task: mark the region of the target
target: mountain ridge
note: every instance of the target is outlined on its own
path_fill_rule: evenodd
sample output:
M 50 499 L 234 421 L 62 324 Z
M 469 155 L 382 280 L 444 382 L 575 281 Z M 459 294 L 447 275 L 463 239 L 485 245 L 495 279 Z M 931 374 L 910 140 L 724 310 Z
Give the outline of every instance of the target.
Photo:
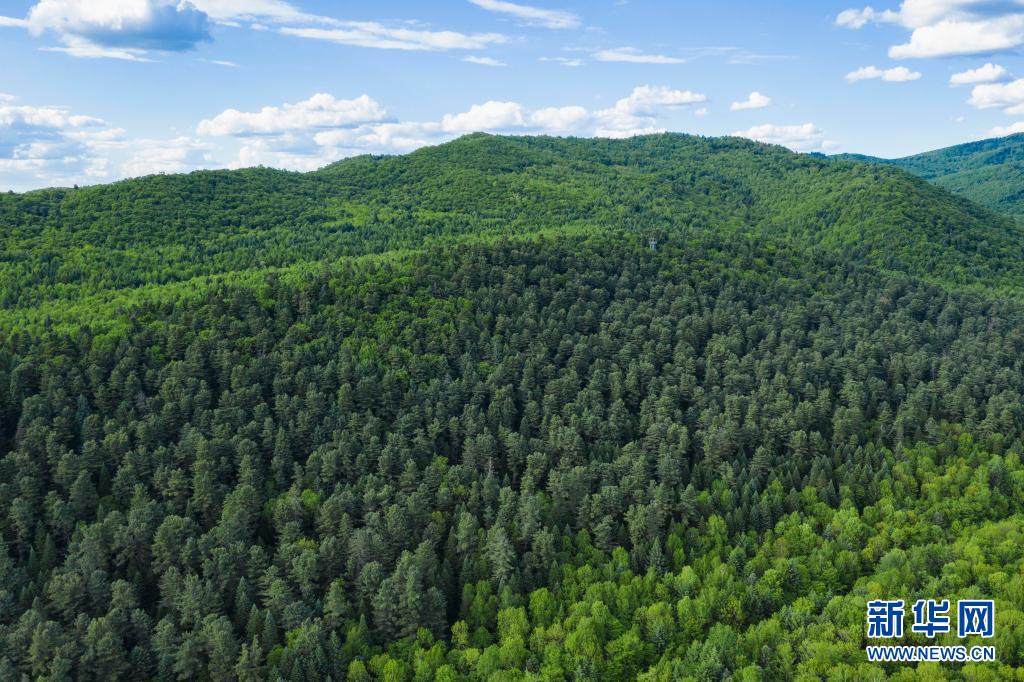
M 418 247 L 428 239 L 527 233 L 573 225 L 671 234 L 687 230 L 710 230 L 862 258 L 875 265 L 952 284 L 998 288 L 1024 286 L 1024 233 L 1013 221 L 935 187 L 900 169 L 794 153 L 780 147 L 740 139 L 664 134 L 617 140 L 474 134 L 402 156 L 359 156 L 305 174 L 262 168 L 152 176 L 94 187 L 0 195 L 0 237 L 7 253 L 0 263 L 0 307 L 17 310 L 56 300 L 73 301 L 101 291 L 122 290 L 228 272 L 238 272 Z
M 901 168 L 954 193 L 965 197 L 991 209 L 1018 218 L 1024 217 L 1024 134 L 1018 134 L 969 142 L 898 158 L 889 159 L 859 154 L 841 154 L 830 157 L 884 165 Z

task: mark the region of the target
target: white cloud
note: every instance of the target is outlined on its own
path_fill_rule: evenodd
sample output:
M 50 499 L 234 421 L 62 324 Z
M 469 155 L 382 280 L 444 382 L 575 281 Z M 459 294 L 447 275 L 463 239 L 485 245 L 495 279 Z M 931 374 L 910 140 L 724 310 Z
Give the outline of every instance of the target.
M 405 25 L 387 25 L 372 21 L 349 21 L 303 12 L 284 0 L 40 0 L 31 8 L 27 20 L 0 16 L 0 26 L 27 27 L 35 36 L 54 34 L 62 45 L 43 48 L 79 57 L 98 57 L 143 61 L 150 50 L 181 51 L 195 48 L 199 43 L 211 40 L 210 26 L 215 23 L 233 26 L 248 25 L 251 30 L 268 30 L 275 28 L 283 34 L 369 48 L 408 50 L 480 49 L 506 40 L 505 36 L 495 33 L 466 34 L 447 30 L 426 30 Z
M 21 105 L 11 104 L 13 97 L 5 96 L 0 99 L 0 189 L 26 189 L 42 185 L 67 184 L 86 181 L 90 178 L 104 176 L 106 161 L 100 152 L 101 148 L 116 139 L 120 132 L 111 129 L 99 118 L 71 113 L 66 107 Z
M 1024 133 L 1024 121 L 1019 121 L 1007 126 L 999 126 L 995 127 L 990 130 L 990 135 L 997 137 L 1000 137 L 1020 133 Z
M 119 0 L 115 2 L 105 2 L 85 0 L 41 0 L 29 10 L 26 26 L 33 35 L 55 34 L 66 47 L 58 49 L 74 56 L 95 57 L 136 58 L 145 50 L 182 51 L 195 48 L 198 43 L 210 40 L 208 16 L 189 2 L 174 0 Z
M 0 107 L 0 126 L 16 126 L 21 125 L 33 127 L 57 129 L 95 127 L 104 125 L 103 119 L 87 116 L 70 114 L 66 107 L 45 106 L 41 107 L 22 105 L 5 105 Z M 6 94 L 5 101 L 13 101 L 13 97 Z
M 407 122 L 405 123 L 387 123 L 365 126 L 355 129 L 338 129 L 317 133 L 314 138 L 315 143 L 331 150 L 338 150 L 340 156 L 350 155 L 342 151 L 350 149 L 350 153 L 360 153 L 370 150 L 379 152 L 383 151 L 403 153 L 430 144 L 441 132 L 440 124 L 431 122 L 425 123 Z
M 694 115 L 699 116 L 705 116 L 709 114 L 709 110 L 705 107 L 702 107 L 695 110 L 694 111 Z
M 672 89 L 665 86 L 657 86 L 644 85 L 635 88 L 628 97 L 618 100 L 615 106 L 616 109 L 633 114 L 649 114 L 654 108 L 663 106 L 672 107 L 683 106 L 706 101 L 707 97 L 703 94 L 685 90 Z
M 984 3 L 977 0 L 905 0 L 896 14 L 898 22 L 909 28 L 918 28 L 951 18 L 957 19 L 968 18 L 975 14 L 974 9 L 985 11 L 985 4 L 993 8 L 997 3 Z
M 339 99 L 329 94 L 320 93 L 298 103 L 262 107 L 259 111 L 245 112 L 231 108 L 197 124 L 197 134 L 211 138 L 230 137 L 241 142 L 236 159 L 226 164 L 232 168 L 259 164 L 302 171 L 311 170 L 345 157 L 368 152 L 405 152 L 438 140 L 444 133 L 440 123 L 397 122 L 390 120 L 384 107 L 365 94 L 352 99 Z
M 1024 113 L 1024 79 L 1018 79 L 1005 83 L 992 83 L 975 85 L 968 103 L 979 109 L 1003 108 L 1006 113 L 1015 114 Z
M 1001 81 L 1009 77 L 1008 71 L 1000 65 L 996 65 L 992 63 L 987 63 L 980 67 L 953 74 L 950 78 L 950 85 L 957 85 L 981 83 Z
M 596 127 L 594 134 L 600 137 L 623 137 L 660 132 L 665 129 L 657 125 L 657 114 L 661 108 L 676 108 L 706 101 L 707 97 L 703 94 L 685 90 L 672 89 L 665 86 L 655 86 L 645 85 L 634 88 L 630 95 L 617 101 L 613 107 L 595 112 L 594 117 Z
M 210 64 L 217 65 L 232 68 L 237 68 L 238 64 L 234 62 L 226 60 L 203 59 L 199 60 Z
M 323 40 L 340 44 L 371 48 L 405 50 L 423 50 L 432 51 L 458 49 L 478 49 L 507 41 L 504 35 L 493 33 L 465 34 L 453 31 L 432 31 L 404 28 L 390 27 L 374 22 L 345 22 L 341 28 L 302 28 L 286 27 L 279 29 L 282 34 L 312 39 Z
M 498 67 L 506 66 L 505 63 L 491 57 L 471 56 L 466 56 L 461 60 L 466 62 L 485 66 Z
M 637 49 L 632 47 L 622 47 L 611 49 L 601 50 L 593 53 L 592 57 L 598 61 L 609 62 L 643 63 L 648 64 L 680 64 L 685 62 L 686 60 L 679 58 L 656 54 L 650 54 L 644 53 Z
M 797 151 L 826 151 L 835 148 L 835 143 L 825 138 L 824 133 L 812 123 L 785 125 L 765 124 L 754 126 L 744 131 L 736 131 L 733 135 L 747 138 L 771 144 L 781 145 Z
M 733 102 L 729 108 L 734 111 L 739 110 L 755 109 L 762 108 L 769 106 L 771 102 L 771 98 L 764 95 L 757 91 L 753 91 L 749 95 L 746 101 Z
M 658 119 L 664 111 L 706 101 L 704 94 L 660 86 L 639 86 L 608 108 L 592 111 L 577 105 L 529 109 L 519 102 L 494 100 L 472 105 L 464 111 L 445 115 L 438 120 L 417 122 L 385 120 L 387 113 L 366 95 L 352 100 L 338 100 L 329 95 L 318 95 L 296 105 L 271 106 L 247 113 L 232 109 L 201 123 L 197 129 L 201 135 L 234 137 L 243 143 L 233 167 L 258 163 L 300 170 L 309 170 L 339 159 L 361 153 L 386 153 L 405 152 L 429 144 L 435 144 L 469 132 L 625 137 L 664 130 Z
M 120 176 L 137 176 L 158 173 L 177 173 L 215 166 L 211 145 L 190 137 L 182 136 L 168 140 L 135 140 L 132 145 L 133 153 L 120 167 Z
M 524 109 L 520 103 L 508 101 L 489 101 L 483 104 L 473 105 L 468 111 L 455 115 L 448 114 L 443 117 L 440 128 L 445 132 L 452 133 L 463 133 L 476 131 L 503 130 L 522 127 L 524 123 Z
M 111 48 L 72 39 L 68 39 L 69 45 L 63 46 L 48 46 L 39 48 L 44 51 L 64 53 L 74 57 L 83 58 L 103 58 L 116 59 L 128 61 L 149 62 L 154 60 L 142 56 L 147 53 L 143 50 Z
M 1024 44 L 1024 4 L 1017 0 L 903 0 L 898 11 L 877 12 L 871 8 L 845 10 L 837 16 L 836 23 L 849 28 L 859 29 L 869 22 L 883 22 L 896 23 L 910 31 L 909 41 L 891 46 L 888 53 L 891 58 L 922 58 L 991 53 L 1011 50 Z
M 235 23 L 241 21 L 251 21 L 260 20 L 281 23 L 333 23 L 333 19 L 303 12 L 283 0 L 188 0 L 196 7 L 217 22 Z
M 538 61 L 556 63 L 568 67 L 578 67 L 583 65 L 584 63 L 582 59 L 575 58 L 555 57 L 540 57 Z
M 201 121 L 197 128 L 198 133 L 204 135 L 229 135 L 238 136 L 278 134 L 295 130 L 351 126 L 384 120 L 388 115 L 381 105 L 365 95 L 349 100 L 339 100 L 328 94 L 318 93 L 304 101 L 279 107 L 264 107 L 258 112 L 242 112 L 236 109 L 228 109 L 211 119 Z
M 843 11 L 837 16 L 835 21 L 837 25 L 855 30 L 861 28 L 866 24 L 870 22 L 893 22 L 898 20 L 898 14 L 890 10 L 886 10 L 879 12 L 868 6 L 861 9 L 848 9 Z
M 359 152 L 347 152 L 340 148 L 312 145 L 302 146 L 288 144 L 287 138 L 279 140 L 268 140 L 260 139 L 248 141 L 240 150 L 236 160 L 226 165 L 230 168 L 239 168 L 259 165 L 305 172 L 314 170 L 328 164 Z
M 437 144 L 469 132 L 595 136 L 615 138 L 664 131 L 667 112 L 707 101 L 704 94 L 663 86 L 641 85 L 606 108 L 591 109 L 578 105 L 529 108 L 516 101 L 491 100 L 428 121 L 401 121 L 392 119 L 382 105 L 366 95 L 343 100 L 325 92 L 296 103 L 266 106 L 250 111 L 228 109 L 197 124 L 195 135 L 172 136 L 167 139 L 137 139 L 95 117 L 79 115 L 63 107 L 19 106 L 10 95 L 0 95 L 0 189 L 25 189 L 47 185 L 92 182 L 148 173 L 188 171 L 197 168 L 263 165 L 309 171 L 342 158 L 365 153 L 403 153 L 430 144 Z
M 908 58 L 937 57 L 999 52 L 1012 49 L 1024 43 L 1024 14 L 1015 14 L 990 19 L 974 20 L 944 20 L 932 25 L 923 26 L 914 30 L 908 43 L 890 47 L 889 55 L 895 59 Z
M 845 77 L 847 81 L 852 83 L 863 80 L 872 79 L 879 79 L 889 82 L 905 82 L 921 79 L 921 73 L 913 71 L 903 66 L 895 67 L 883 70 L 873 66 L 866 66 L 849 73 Z
M 582 106 L 547 107 L 531 111 L 518 102 L 493 100 L 474 105 L 462 112 L 443 116 L 439 121 L 421 122 L 387 121 L 387 111 L 366 95 L 350 100 L 339 100 L 328 94 L 318 94 L 300 103 L 263 107 L 259 112 L 247 112 L 231 109 L 199 124 L 197 130 L 201 135 L 255 138 L 251 146 L 265 154 L 276 147 L 285 146 L 292 150 L 313 145 L 341 148 L 398 146 L 404 149 L 451 136 L 477 131 L 504 132 L 540 132 L 554 134 L 574 133 L 618 136 L 657 129 L 658 112 L 706 101 L 706 96 L 700 93 L 661 86 L 637 86 L 629 95 L 616 101 L 612 107 L 591 112 Z
M 468 0 L 474 5 L 490 11 L 507 14 L 515 17 L 526 23 L 553 29 L 566 29 L 578 27 L 580 23 L 578 16 L 570 12 L 559 10 L 553 10 L 499 0 Z
M 583 132 L 593 119 L 591 113 L 585 108 L 581 106 L 566 106 L 564 107 L 549 107 L 535 111 L 530 116 L 530 124 L 546 133 L 558 135 L 573 134 Z

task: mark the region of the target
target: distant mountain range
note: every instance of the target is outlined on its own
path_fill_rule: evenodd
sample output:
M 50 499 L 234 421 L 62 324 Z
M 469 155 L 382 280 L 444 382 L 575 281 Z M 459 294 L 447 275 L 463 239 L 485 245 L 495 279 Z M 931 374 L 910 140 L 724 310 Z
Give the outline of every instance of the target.
M 857 154 L 842 154 L 835 157 L 894 166 L 906 170 L 956 194 L 963 196 L 991 209 L 1018 217 L 1024 217 L 1024 133 L 1005 137 L 976 141 L 896 159 L 887 159 Z

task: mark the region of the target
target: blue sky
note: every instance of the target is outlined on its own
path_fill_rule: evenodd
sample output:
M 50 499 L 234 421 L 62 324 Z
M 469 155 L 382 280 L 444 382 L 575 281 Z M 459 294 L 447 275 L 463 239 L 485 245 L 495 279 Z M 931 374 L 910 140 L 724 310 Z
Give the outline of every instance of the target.
M 305 171 L 359 153 L 402 153 L 473 131 L 618 137 L 663 130 L 710 135 L 738 134 L 807 151 L 851 151 L 893 157 L 1024 129 L 1024 67 L 1018 52 L 1024 41 L 1024 0 L 908 0 L 869 7 L 847 1 L 782 2 L 611 0 L 447 0 L 443 2 L 271 0 L 4 0 L 0 10 L 0 102 L 0 190 L 101 182 L 142 174 L 262 164 Z

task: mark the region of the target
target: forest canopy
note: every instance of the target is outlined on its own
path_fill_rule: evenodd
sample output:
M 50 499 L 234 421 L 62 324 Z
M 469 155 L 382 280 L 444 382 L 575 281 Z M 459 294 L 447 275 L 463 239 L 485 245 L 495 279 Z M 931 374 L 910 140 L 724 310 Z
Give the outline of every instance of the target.
M 0 197 L 4 250 L 0 290 L 0 680 L 522 680 L 1021 679 L 1024 651 L 1023 301 L 1020 232 L 1015 223 L 896 169 L 811 157 L 745 141 L 666 135 L 620 141 L 474 136 L 398 158 L 359 157 L 307 175 L 259 169 L 154 177 L 80 190 L 53 190 Z M 865 604 L 879 598 L 994 599 L 996 663 L 878 664 L 866 660 Z M 957 644 L 955 634 L 906 642 Z
M 854 154 L 841 154 L 836 157 L 894 166 L 906 170 L 950 191 L 991 209 L 1019 218 L 1024 217 L 1024 134 L 1019 134 L 967 143 L 897 159 L 884 159 Z

